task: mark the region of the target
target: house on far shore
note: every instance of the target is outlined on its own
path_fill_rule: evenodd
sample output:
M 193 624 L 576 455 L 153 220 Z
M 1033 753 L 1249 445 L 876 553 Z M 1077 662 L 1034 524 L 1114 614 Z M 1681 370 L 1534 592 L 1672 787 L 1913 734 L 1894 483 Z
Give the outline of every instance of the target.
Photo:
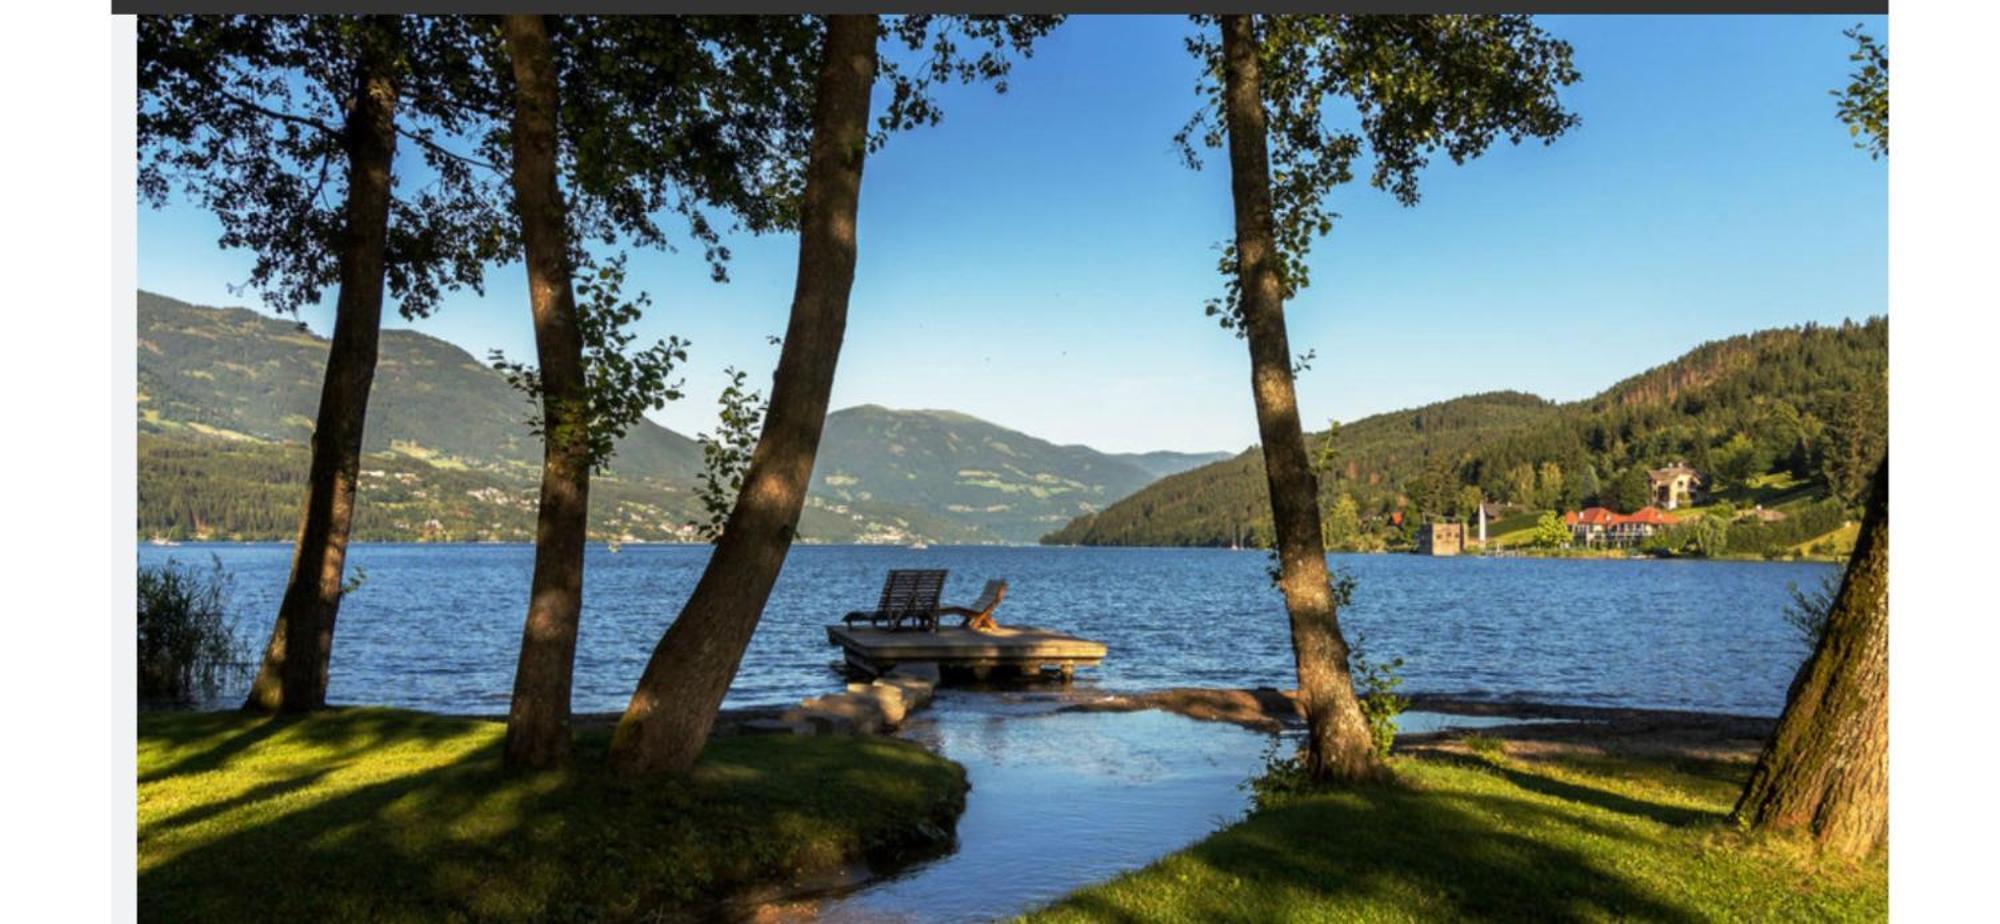
M 1564 521 L 1571 531 L 1573 545 L 1586 546 L 1604 544 L 1608 530 L 1619 515 L 1605 507 L 1590 507 L 1579 511 L 1572 511 L 1564 514 Z
M 1677 522 L 1676 518 L 1655 507 L 1647 507 L 1629 515 L 1620 514 L 1603 507 L 1592 507 L 1564 514 L 1564 521 L 1571 531 L 1573 545 L 1630 548 Z
M 1417 533 L 1417 554 L 1444 556 L 1458 555 L 1464 550 L 1465 530 L 1464 524 L 1456 522 L 1432 522 L 1420 528 Z
M 1696 504 L 1703 497 L 1706 480 L 1698 471 L 1679 461 L 1663 468 L 1650 470 L 1648 476 L 1650 496 L 1654 505 L 1671 511 L 1683 503 Z

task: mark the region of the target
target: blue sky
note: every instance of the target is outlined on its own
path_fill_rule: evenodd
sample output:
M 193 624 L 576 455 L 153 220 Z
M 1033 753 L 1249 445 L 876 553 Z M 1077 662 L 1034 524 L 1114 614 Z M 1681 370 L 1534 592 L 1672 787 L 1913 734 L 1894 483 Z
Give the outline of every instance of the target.
M 1887 167 L 1851 147 L 1826 91 L 1844 84 L 1850 44 L 1840 31 L 1858 20 L 1885 37 L 1881 17 L 1633 17 L 1546 17 L 1544 27 L 1571 42 L 1583 79 L 1563 96 L 1584 123 L 1552 145 L 1500 146 L 1461 168 L 1440 157 L 1423 178 L 1423 203 L 1409 210 L 1360 181 L 1334 194 L 1340 221 L 1313 251 L 1312 285 L 1287 309 L 1293 346 L 1319 355 L 1299 383 L 1302 412 L 1313 427 L 1474 392 L 1514 388 L 1561 400 L 1580 398 L 1709 339 L 1775 326 L 1887 313 Z M 1231 233 L 1226 164 L 1216 151 L 1200 173 L 1182 167 L 1170 139 L 1195 106 L 1196 66 L 1180 42 L 1190 24 L 1181 17 L 1073 17 L 1016 68 L 1005 96 L 979 86 L 943 90 L 944 124 L 899 135 L 867 163 L 859 220 L 860 257 L 833 403 L 958 409 L 1051 440 L 1116 451 L 1241 449 L 1256 440 L 1245 346 L 1201 313 L 1204 299 L 1220 291 L 1215 245 Z M 794 284 L 795 238 L 735 236 L 730 284 L 711 284 L 698 253 L 633 253 L 631 282 L 655 298 L 640 335 L 692 339 L 686 397 L 654 417 L 685 434 L 709 429 L 725 366 L 737 365 L 767 383 Z M 203 304 L 258 304 L 227 289 L 247 278 L 250 254 L 217 250 L 214 220 L 180 205 L 139 212 L 140 287 Z M 491 347 L 533 357 L 523 270 L 517 265 L 494 268 L 484 298 L 463 294 L 414 327 L 484 356 Z M 330 326 L 331 301 L 303 316 L 321 334 Z

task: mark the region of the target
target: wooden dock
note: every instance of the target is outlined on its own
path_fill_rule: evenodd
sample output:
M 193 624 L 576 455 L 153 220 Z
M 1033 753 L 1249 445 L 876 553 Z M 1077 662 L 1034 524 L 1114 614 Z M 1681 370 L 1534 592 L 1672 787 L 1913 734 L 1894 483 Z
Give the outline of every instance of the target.
M 942 672 L 969 674 L 978 679 L 1014 675 L 1033 675 L 1052 669 L 1068 679 L 1077 667 L 1096 666 L 1107 653 L 1105 644 L 1054 630 L 1025 626 L 1007 626 L 979 631 L 962 628 L 941 627 L 936 631 L 899 631 L 831 624 L 827 628 L 829 642 L 842 647 L 847 663 L 867 674 L 879 676 L 899 664 L 930 662 Z

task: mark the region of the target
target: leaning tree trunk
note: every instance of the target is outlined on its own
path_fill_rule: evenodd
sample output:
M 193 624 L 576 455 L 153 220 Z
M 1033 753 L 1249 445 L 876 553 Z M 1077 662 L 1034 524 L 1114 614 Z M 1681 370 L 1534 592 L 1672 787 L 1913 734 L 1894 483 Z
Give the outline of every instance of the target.
M 515 82 L 512 179 L 521 226 L 542 389 L 544 456 L 531 591 L 505 740 L 504 757 L 510 766 L 547 767 L 567 760 L 574 656 L 581 608 L 590 475 L 588 397 L 572 280 L 566 216 L 557 181 L 557 81 L 546 23 L 537 15 L 511 15 L 504 18 L 503 32 Z
M 818 80 L 803 202 L 795 295 L 762 433 L 723 533 L 692 595 L 657 646 L 613 737 L 611 761 L 619 772 L 684 771 L 694 765 L 783 564 L 808 490 L 843 335 L 856 257 L 855 226 L 876 60 L 877 16 L 828 16 L 824 59 Z
M 287 585 L 261 666 L 243 708 L 250 711 L 303 712 L 324 706 L 335 621 L 342 596 L 345 554 L 352 526 L 367 406 L 377 361 L 395 136 L 394 121 L 397 90 L 390 57 L 378 43 L 371 42 L 363 54 L 356 92 L 344 126 L 348 171 L 336 312 L 311 448 L 307 494 Z
M 1340 632 L 1322 541 L 1315 479 L 1310 469 L 1296 401 L 1274 234 L 1265 116 L 1261 95 L 1257 43 L 1249 15 L 1221 16 L 1224 61 L 1224 103 L 1234 204 L 1242 327 L 1249 345 L 1253 390 L 1280 562 L 1279 582 L 1287 607 L 1300 692 L 1309 727 L 1307 770 L 1314 779 L 1348 781 L 1378 778 L 1387 772 L 1373 752 L 1371 736 L 1352 686 L 1348 665 L 1349 651 Z
M 1817 646 L 1794 679 L 1779 725 L 1765 747 L 1733 814 L 1742 823 L 1760 830 L 1806 829 L 1829 852 L 1850 857 L 1863 856 L 1886 844 L 1888 821 L 1888 462 L 1886 456 L 1876 471 L 1862 528 Z

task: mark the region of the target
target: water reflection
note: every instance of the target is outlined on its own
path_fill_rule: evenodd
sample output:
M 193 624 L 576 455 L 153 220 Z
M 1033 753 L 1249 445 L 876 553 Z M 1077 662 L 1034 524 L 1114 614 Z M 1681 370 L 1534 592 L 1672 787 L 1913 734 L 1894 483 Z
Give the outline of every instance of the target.
M 905 733 L 966 766 L 973 788 L 958 828 L 958 850 L 822 907 L 821 921 L 984 921 L 1019 913 L 1083 886 L 1144 865 L 1241 817 L 1248 795 L 1239 785 L 1260 769 L 1270 736 L 1219 723 L 1205 723 L 1162 712 L 1050 714 L 1057 703 L 1044 699 L 946 692 L 932 711 L 913 721 Z

